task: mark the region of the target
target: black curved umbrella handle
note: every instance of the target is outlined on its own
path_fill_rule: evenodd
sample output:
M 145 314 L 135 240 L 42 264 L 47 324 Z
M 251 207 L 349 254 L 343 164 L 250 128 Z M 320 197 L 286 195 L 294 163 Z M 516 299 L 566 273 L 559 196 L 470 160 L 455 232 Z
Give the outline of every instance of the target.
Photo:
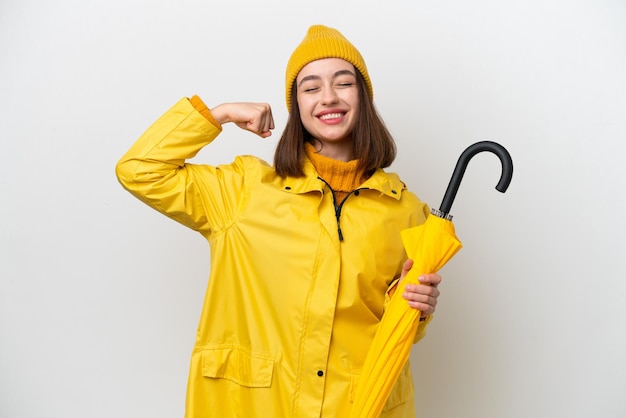
M 501 178 L 495 188 L 502 193 L 506 191 L 511 181 L 513 172 L 513 164 L 512 159 L 508 151 L 501 145 L 495 142 L 489 141 L 481 141 L 470 146 L 463 152 L 459 158 L 446 191 L 439 210 L 446 215 L 450 213 L 451 207 L 455 198 L 463 176 L 470 159 L 475 155 L 481 152 L 488 151 L 497 155 L 501 162 L 502 168 Z

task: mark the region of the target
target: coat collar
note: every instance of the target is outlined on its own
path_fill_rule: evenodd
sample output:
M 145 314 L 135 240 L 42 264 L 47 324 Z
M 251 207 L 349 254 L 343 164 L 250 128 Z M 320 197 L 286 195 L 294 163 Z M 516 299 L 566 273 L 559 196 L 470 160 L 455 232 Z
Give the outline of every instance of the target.
M 315 191 L 323 192 L 326 186 L 318 177 L 318 174 L 310 160 L 306 157 L 303 167 L 305 177 L 290 177 L 282 178 L 276 175 L 274 182 L 278 187 L 287 192 L 300 194 Z M 402 191 L 406 189 L 406 185 L 402 182 L 396 173 L 388 173 L 381 169 L 377 169 L 375 173 L 358 188 L 375 190 L 383 194 L 396 200 L 400 199 Z

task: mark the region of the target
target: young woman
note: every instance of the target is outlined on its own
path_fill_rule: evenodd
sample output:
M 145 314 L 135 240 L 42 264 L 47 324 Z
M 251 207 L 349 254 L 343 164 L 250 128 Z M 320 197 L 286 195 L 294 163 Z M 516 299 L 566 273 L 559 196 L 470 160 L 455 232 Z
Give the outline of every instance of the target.
M 400 230 L 424 223 L 429 210 L 396 175 L 383 171 L 395 160 L 395 143 L 374 108 L 372 84 L 364 61 L 358 50 L 336 29 L 313 25 L 288 62 L 286 74 L 286 102 L 291 114 L 276 149 L 274 166 L 251 156 L 237 157 L 233 163 L 218 166 L 196 165 L 185 162 L 218 136 L 224 123 L 233 123 L 262 137 L 269 137 L 274 126 L 270 105 L 261 103 L 225 103 L 209 109 L 199 97 L 183 98 L 161 117 L 138 140 L 117 164 L 117 178 L 128 191 L 155 209 L 204 235 L 211 247 L 211 274 L 191 360 L 186 409 L 186 417 L 348 417 L 363 361 L 390 296 L 411 266 L 401 242 Z M 421 284 L 399 289 L 411 307 L 422 311 L 422 321 L 414 340 L 423 338 L 437 301 L 440 275 L 432 274 L 422 276 Z M 412 376 L 407 363 L 386 405 L 382 417 L 414 417 Z

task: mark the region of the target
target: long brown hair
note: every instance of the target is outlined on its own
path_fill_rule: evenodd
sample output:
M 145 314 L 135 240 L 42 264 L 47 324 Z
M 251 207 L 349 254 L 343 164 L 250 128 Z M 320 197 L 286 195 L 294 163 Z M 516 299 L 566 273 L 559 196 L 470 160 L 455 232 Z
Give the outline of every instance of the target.
M 376 109 L 371 98 L 368 93 L 365 82 L 360 72 L 355 69 L 357 81 L 358 93 L 360 101 L 360 111 L 352 134 L 354 146 L 354 155 L 359 161 L 358 169 L 362 169 L 368 177 L 378 168 L 385 168 L 391 165 L 395 158 L 397 152 L 395 142 Z M 313 138 L 302 124 L 297 99 L 295 80 L 292 86 L 291 109 L 285 128 L 275 150 L 274 165 L 277 174 L 283 177 L 289 176 L 300 177 L 304 175 L 303 168 L 303 162 L 305 155 L 305 142 L 312 142 Z

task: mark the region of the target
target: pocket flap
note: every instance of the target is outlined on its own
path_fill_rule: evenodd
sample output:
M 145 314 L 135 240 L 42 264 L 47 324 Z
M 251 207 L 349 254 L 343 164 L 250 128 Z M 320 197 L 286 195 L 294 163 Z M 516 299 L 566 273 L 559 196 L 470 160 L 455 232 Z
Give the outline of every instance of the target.
M 274 360 L 272 356 L 263 353 L 253 352 L 242 347 L 230 346 L 229 347 L 211 348 L 202 351 L 202 373 L 204 377 L 227 379 L 243 386 L 252 387 L 270 387 L 272 379 Z

